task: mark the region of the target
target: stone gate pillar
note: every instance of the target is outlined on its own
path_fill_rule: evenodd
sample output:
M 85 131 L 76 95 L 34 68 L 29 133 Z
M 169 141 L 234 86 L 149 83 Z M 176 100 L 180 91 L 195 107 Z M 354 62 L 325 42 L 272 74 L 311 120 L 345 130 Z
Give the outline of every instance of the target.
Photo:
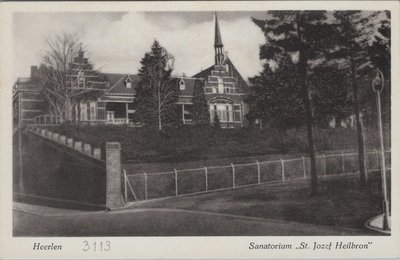
M 124 201 L 122 196 L 121 181 L 122 168 L 121 167 L 121 150 L 119 142 L 107 142 L 106 145 L 106 207 L 110 210 L 115 210 L 119 209 L 124 206 Z

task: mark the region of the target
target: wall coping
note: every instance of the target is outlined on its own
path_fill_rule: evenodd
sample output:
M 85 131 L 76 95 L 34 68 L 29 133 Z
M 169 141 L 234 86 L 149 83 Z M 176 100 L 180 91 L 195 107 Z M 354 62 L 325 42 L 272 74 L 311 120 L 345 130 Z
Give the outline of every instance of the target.
M 28 129 L 29 132 L 41 137 L 49 141 L 53 144 L 56 145 L 61 146 L 71 152 L 79 153 L 79 154 L 90 158 L 100 162 L 105 163 L 105 160 L 103 160 L 94 156 L 93 152 L 95 149 L 99 149 L 101 155 L 101 148 L 96 147 L 92 147 L 92 145 L 88 144 L 91 148 L 92 152 L 91 154 L 86 153 L 84 149 L 83 148 L 86 143 L 79 141 L 77 142 L 81 143 L 82 149 L 75 149 L 75 145 L 76 141 L 72 138 L 49 130 L 38 127 L 32 129 L 32 128 Z M 66 141 L 65 143 L 62 143 L 53 139 L 53 134 L 57 134 L 60 136 L 64 136 Z M 69 146 L 67 141 L 68 139 L 72 139 L 72 146 Z

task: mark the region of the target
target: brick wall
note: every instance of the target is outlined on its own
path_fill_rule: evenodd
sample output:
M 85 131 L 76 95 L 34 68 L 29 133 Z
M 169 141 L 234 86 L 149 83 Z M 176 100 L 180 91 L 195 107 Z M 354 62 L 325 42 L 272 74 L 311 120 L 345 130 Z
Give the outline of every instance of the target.
M 94 148 L 87 144 L 73 140 L 65 136 L 42 129 L 26 130 L 21 133 L 21 140 L 16 136 L 14 142 L 14 153 L 18 151 L 18 146 L 22 144 L 22 161 L 19 160 L 19 156 L 14 156 L 14 196 L 16 200 L 21 200 L 25 202 L 50 206 L 69 208 L 88 209 L 106 209 L 107 187 L 107 173 L 105 161 L 100 158 L 101 152 L 99 148 Z

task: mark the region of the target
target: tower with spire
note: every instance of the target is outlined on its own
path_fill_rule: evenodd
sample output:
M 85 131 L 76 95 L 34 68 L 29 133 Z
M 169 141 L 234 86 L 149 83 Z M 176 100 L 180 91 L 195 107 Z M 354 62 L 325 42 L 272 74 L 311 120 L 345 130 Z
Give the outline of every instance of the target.
M 215 39 L 214 43 L 215 57 L 215 65 L 222 65 L 222 64 L 224 60 L 223 45 L 220 31 L 217 14 L 215 11 Z
M 210 118 L 210 122 L 213 123 L 218 115 L 221 127 L 228 128 L 241 127 L 244 125 L 245 118 L 244 116 L 247 112 L 247 104 L 244 103 L 245 98 L 249 92 L 249 88 L 246 82 L 235 67 L 230 59 L 225 53 L 224 46 L 222 41 L 220 24 L 219 23 L 216 11 L 214 14 L 215 23 L 214 42 L 214 64 L 208 68 L 194 75 L 193 77 L 204 79 L 204 91 L 207 102 L 209 106 Z

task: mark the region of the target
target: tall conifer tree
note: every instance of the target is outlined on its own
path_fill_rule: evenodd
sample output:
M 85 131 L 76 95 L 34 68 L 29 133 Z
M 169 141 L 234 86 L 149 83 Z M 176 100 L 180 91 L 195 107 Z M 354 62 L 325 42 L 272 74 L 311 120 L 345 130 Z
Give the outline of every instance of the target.
M 205 100 L 204 87 L 204 81 L 197 79 L 195 81 L 194 91 L 192 99 L 193 107 L 193 120 L 195 125 L 201 125 L 205 126 L 210 124 L 210 116 L 206 99 Z
M 154 127 L 160 130 L 165 126 L 175 125 L 178 118 L 177 114 L 176 103 L 179 93 L 179 89 L 178 87 L 171 78 L 173 67 L 174 58 L 160 45 L 158 41 L 154 41 L 150 52 L 145 54 L 141 61 L 142 66 L 139 71 L 140 81 L 137 88 L 135 104 L 136 106 L 136 119 L 141 122 L 149 126 Z
M 364 139 L 363 126 L 361 115 L 361 111 L 359 83 L 359 75 L 358 68 L 371 61 L 367 52 L 368 42 L 372 36 L 374 30 L 369 16 L 364 16 L 361 11 L 334 11 L 335 23 L 335 27 L 336 31 L 334 45 L 330 54 L 331 58 L 339 59 L 342 66 L 346 66 L 349 72 L 349 76 L 352 92 L 353 104 L 353 110 L 355 117 L 358 147 L 358 155 L 360 178 L 360 183 L 365 186 L 367 182 L 366 159 Z
M 263 124 L 267 123 L 271 126 L 280 128 L 295 127 L 303 125 L 304 119 L 303 107 L 296 79 L 296 66 L 292 62 L 290 57 L 287 55 L 280 59 L 280 64 L 274 71 L 268 63 L 264 63 L 264 70 L 258 75 L 249 79 L 252 86 L 253 92 L 246 101 L 249 103 L 250 109 L 249 113 L 246 116 L 250 119 L 258 119 L 262 120 Z
M 321 58 L 324 49 L 330 40 L 331 32 L 330 26 L 326 22 L 326 12 L 322 11 L 269 11 L 267 20 L 263 20 L 253 19 L 254 23 L 262 29 L 266 38 L 266 44 L 260 48 L 260 59 L 279 61 L 282 54 L 292 54 L 296 61 L 296 80 L 299 87 L 304 107 L 305 118 L 308 136 L 308 141 L 311 171 L 311 196 L 317 195 L 318 191 L 318 178 L 316 170 L 315 149 L 313 134 L 313 120 L 312 107 L 310 97 L 310 89 L 308 85 L 307 78 L 309 67 L 309 62 Z

